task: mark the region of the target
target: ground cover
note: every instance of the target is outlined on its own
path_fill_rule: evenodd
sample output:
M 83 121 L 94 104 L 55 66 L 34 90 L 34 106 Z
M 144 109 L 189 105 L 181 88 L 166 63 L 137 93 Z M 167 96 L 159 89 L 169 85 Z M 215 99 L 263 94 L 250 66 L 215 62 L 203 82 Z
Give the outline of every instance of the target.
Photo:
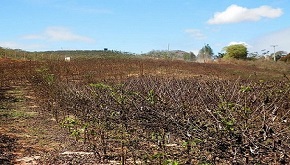
M 283 66 L 282 70 L 267 68 L 247 63 L 215 63 L 203 64 L 178 61 L 155 60 L 149 59 L 103 59 L 89 59 L 84 59 L 68 62 L 53 60 L 43 62 L 31 61 L 16 61 L 5 59 L 1 64 L 1 144 L 3 161 L 8 163 L 63 164 L 172 164 L 232 164 L 289 164 L 289 96 L 289 68 Z

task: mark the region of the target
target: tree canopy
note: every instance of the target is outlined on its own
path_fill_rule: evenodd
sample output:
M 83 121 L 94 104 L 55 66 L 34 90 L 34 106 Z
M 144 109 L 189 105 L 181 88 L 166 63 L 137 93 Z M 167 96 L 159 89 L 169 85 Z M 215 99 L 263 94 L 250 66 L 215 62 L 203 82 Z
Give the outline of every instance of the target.
M 236 45 L 231 45 L 224 48 L 224 49 L 226 52 L 224 58 L 230 58 L 241 59 L 245 59 L 247 58 L 248 50 L 247 52 L 247 47 L 243 44 L 234 44 Z
M 188 53 L 184 53 L 183 55 L 183 59 L 186 61 L 195 61 L 196 59 L 196 55 L 192 52 Z
M 203 60 L 207 59 L 211 59 L 213 55 L 214 54 L 212 49 L 209 45 L 208 43 L 207 45 L 206 45 L 200 49 L 198 55 L 198 59 L 202 59 Z

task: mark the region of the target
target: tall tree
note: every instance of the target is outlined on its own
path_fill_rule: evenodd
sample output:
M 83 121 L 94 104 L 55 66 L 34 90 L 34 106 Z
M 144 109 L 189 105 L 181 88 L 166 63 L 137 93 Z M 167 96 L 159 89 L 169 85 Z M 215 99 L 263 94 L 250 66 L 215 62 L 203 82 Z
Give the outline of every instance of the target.
M 224 49 L 226 52 L 224 58 L 230 58 L 241 59 L 245 59 L 247 58 L 248 50 L 247 52 L 247 47 L 243 44 L 234 44 L 236 45 L 231 45 L 224 48 Z
M 200 49 L 200 50 L 197 57 L 199 58 L 197 59 L 206 60 L 211 59 L 213 55 L 214 54 L 212 49 L 209 45 L 208 43 L 207 45 L 206 45 Z
M 195 61 L 196 59 L 196 55 L 192 52 L 188 53 L 183 54 L 183 59 L 186 61 Z

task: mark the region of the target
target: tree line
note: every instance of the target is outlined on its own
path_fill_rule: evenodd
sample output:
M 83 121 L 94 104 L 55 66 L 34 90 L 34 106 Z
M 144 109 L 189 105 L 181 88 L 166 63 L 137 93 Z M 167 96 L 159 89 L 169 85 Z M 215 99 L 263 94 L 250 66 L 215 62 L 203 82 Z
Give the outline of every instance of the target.
M 269 51 L 262 50 L 262 54 L 255 52 L 249 53 L 246 45 L 242 44 L 236 44 L 227 46 L 222 49 L 222 52 L 215 54 L 213 50 L 209 44 L 205 44 L 199 51 L 197 54 L 191 52 L 187 52 L 180 50 L 154 50 L 144 53 L 140 55 L 128 52 L 117 51 L 113 50 L 66 50 L 50 51 L 32 52 L 26 51 L 19 49 L 12 49 L 0 47 L 0 57 L 8 58 L 22 58 L 30 60 L 35 60 L 40 58 L 43 59 L 50 58 L 48 59 L 63 58 L 63 56 L 84 57 L 134 57 L 138 56 L 145 57 L 151 57 L 165 59 L 182 60 L 189 61 L 206 62 L 211 61 L 217 59 L 233 59 L 254 60 L 260 58 L 264 58 L 270 60 L 278 60 L 287 62 L 290 61 L 290 52 L 287 56 L 287 52 L 283 51 L 278 51 L 269 55 Z

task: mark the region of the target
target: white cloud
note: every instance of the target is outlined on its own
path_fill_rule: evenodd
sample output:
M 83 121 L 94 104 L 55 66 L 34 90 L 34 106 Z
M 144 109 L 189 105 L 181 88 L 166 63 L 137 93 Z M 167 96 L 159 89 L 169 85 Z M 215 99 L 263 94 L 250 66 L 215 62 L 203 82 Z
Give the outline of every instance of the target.
M 213 17 L 206 22 L 209 24 L 217 24 L 236 23 L 246 21 L 257 21 L 263 18 L 275 18 L 280 17 L 283 13 L 282 9 L 278 8 L 273 8 L 269 6 L 261 6 L 257 8 L 253 8 L 251 9 L 243 7 L 234 4 L 230 6 L 224 11 L 222 12 L 216 12 Z
M 93 40 L 87 37 L 75 34 L 68 29 L 67 28 L 59 27 L 50 27 L 46 29 L 45 34 L 50 40 L 57 41 L 79 41 L 88 42 L 92 42 Z
M 94 42 L 94 40 L 88 37 L 79 35 L 78 34 L 74 34 L 70 29 L 62 27 L 48 27 L 43 33 L 39 34 L 32 34 L 21 37 L 24 39 L 30 39 L 28 40 L 34 39 L 38 39 L 50 41 L 72 41 L 89 42 Z
M 207 37 L 200 31 L 202 30 L 196 29 L 186 29 L 185 32 L 186 33 L 190 35 L 192 37 L 199 40 L 206 39 Z
M 273 52 L 273 47 L 270 46 L 273 45 L 277 45 L 276 50 L 276 51 L 278 50 L 290 52 L 290 39 L 289 41 L 290 35 L 290 27 L 286 28 L 281 30 L 269 33 L 257 38 L 253 39 L 251 45 L 253 45 L 252 49 L 254 49 L 251 51 L 260 51 L 264 49 L 268 50 L 271 52 Z
M 0 42 L 1 47 L 13 49 L 31 50 L 40 49 L 45 48 L 45 46 L 40 44 L 26 44 L 15 42 L 7 41 L 5 42 Z

